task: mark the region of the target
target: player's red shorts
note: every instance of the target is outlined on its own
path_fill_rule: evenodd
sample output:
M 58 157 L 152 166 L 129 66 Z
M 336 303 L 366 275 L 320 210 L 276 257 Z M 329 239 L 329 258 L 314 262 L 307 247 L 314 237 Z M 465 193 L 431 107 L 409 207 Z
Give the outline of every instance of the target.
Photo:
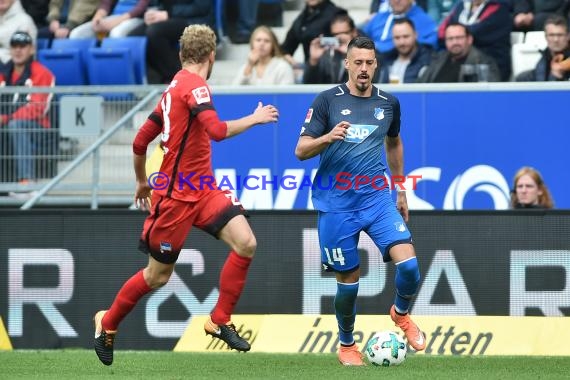
M 220 231 L 232 218 L 238 215 L 246 215 L 246 212 L 237 198 L 228 190 L 211 190 L 199 200 L 195 202 L 186 202 L 166 197 L 153 193 L 151 200 L 151 213 L 145 220 L 141 236 L 139 249 L 145 253 L 150 254 L 153 258 L 162 263 L 168 264 L 176 262 L 188 234 L 193 226 L 200 228 L 217 238 Z

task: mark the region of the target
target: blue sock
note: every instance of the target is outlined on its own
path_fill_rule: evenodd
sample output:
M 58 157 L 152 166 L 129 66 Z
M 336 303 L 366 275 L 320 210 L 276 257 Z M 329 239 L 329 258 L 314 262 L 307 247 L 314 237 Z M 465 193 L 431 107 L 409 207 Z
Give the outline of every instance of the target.
M 395 277 L 396 295 L 394 303 L 396 311 L 401 314 L 406 314 L 408 311 L 412 297 L 416 294 L 420 280 L 420 276 L 418 264 L 416 256 L 396 264 L 396 273 Z
M 337 292 L 334 301 L 334 303 L 339 330 L 339 338 L 340 344 L 349 346 L 353 344 L 354 342 L 353 332 L 356 315 L 356 300 L 358 292 L 359 284 L 358 282 L 349 284 L 345 283 L 337 283 Z

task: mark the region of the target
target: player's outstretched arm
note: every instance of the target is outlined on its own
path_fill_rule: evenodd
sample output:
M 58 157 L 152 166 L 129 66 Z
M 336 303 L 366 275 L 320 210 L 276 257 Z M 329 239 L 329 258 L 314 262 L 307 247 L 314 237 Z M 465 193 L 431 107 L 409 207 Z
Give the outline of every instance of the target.
M 311 136 L 305 135 L 300 136 L 295 151 L 296 157 L 300 160 L 305 160 L 313 157 L 321 153 L 326 147 L 335 142 L 344 140 L 346 138 L 350 125 L 347 121 L 342 121 L 334 127 L 329 133 L 316 138 Z
M 272 105 L 264 105 L 260 101 L 257 107 L 253 113 L 240 119 L 228 121 L 227 124 L 227 128 L 226 139 L 241 133 L 257 124 L 264 124 L 278 121 L 279 114 L 277 108 Z

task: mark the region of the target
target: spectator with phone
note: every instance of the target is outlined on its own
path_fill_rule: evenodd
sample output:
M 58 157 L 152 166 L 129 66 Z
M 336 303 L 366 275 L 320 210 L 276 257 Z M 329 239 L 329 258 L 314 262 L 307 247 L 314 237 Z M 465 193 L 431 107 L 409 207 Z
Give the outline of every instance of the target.
M 321 36 L 330 36 L 330 21 L 338 14 L 347 14 L 346 10 L 337 6 L 331 0 L 305 0 L 305 7 L 291 25 L 281 46 L 285 58 L 293 67 L 302 66 L 302 64 L 296 62 L 293 56 L 299 45 L 302 45 L 304 56 L 304 63 L 308 62 L 310 55 L 310 45 L 313 40 Z
M 321 36 L 313 39 L 310 45 L 310 54 L 309 59 L 305 67 L 303 79 L 303 84 L 333 84 L 345 82 L 348 80 L 344 62 L 347 54 L 347 48 L 348 44 L 354 37 L 358 36 L 358 31 L 352 18 L 347 14 L 339 14 L 332 19 L 330 26 L 332 37 Z M 379 70 L 376 70 L 372 82 L 378 82 Z M 378 64 L 380 60 L 379 54 L 376 54 Z

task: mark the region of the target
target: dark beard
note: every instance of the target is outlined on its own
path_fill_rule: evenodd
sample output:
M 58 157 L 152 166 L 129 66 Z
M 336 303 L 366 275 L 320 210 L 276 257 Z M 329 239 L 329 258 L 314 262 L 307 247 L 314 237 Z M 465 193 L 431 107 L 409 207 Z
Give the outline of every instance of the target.
M 356 87 L 359 91 L 363 93 L 368 89 L 369 85 L 368 83 L 356 83 Z

